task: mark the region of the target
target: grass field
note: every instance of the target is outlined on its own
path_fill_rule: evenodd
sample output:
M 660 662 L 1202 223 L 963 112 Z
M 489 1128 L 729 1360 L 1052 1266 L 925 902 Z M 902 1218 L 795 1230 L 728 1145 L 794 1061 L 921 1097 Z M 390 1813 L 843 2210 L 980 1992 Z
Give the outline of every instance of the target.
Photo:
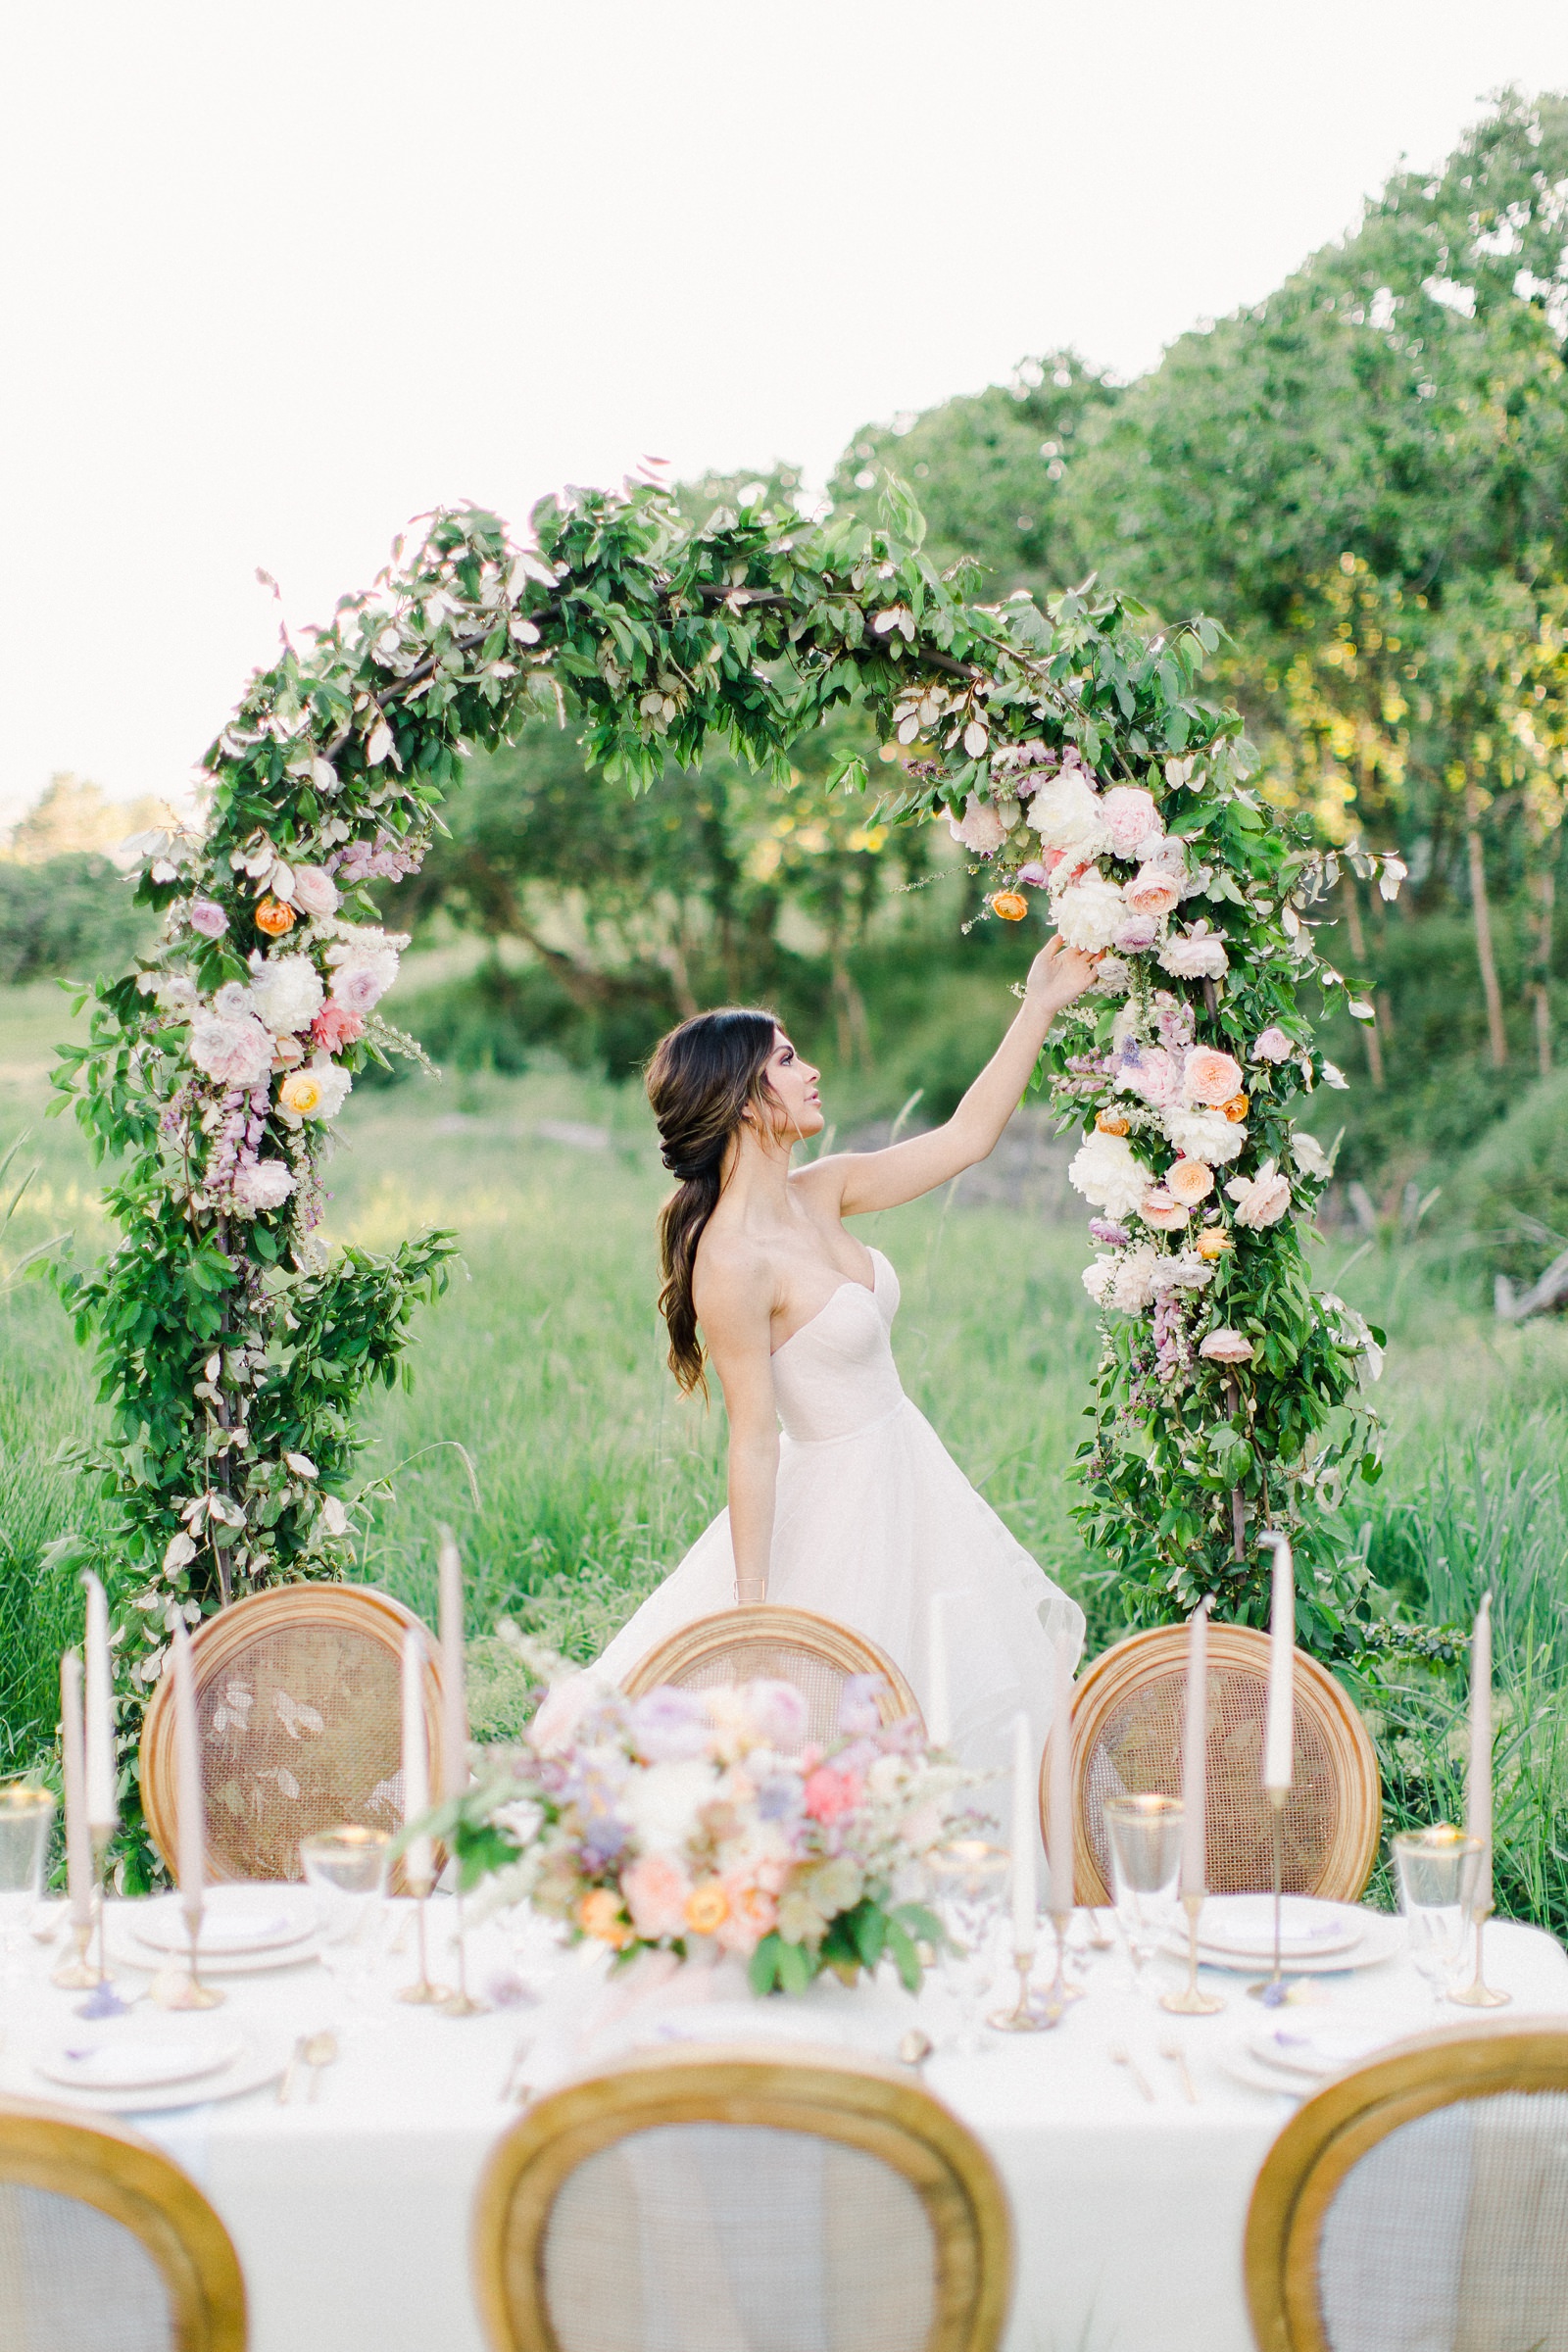
M 539 1071 L 521 1077 L 461 1076 L 361 1094 L 348 1107 L 331 1178 L 330 1234 L 380 1249 L 430 1223 L 460 1230 L 466 1265 L 445 1299 L 421 1316 L 410 1384 L 369 1408 L 360 1573 L 431 1611 L 436 1524 L 454 1525 L 468 1568 L 483 1730 L 488 1628 L 509 1611 L 580 1658 L 590 1656 L 719 1506 L 723 1416 L 680 1401 L 665 1372 L 654 1298 L 653 1217 L 665 1186 L 641 1097 L 577 1076 Z M 1568 1743 L 1560 1729 L 1568 1680 L 1568 1331 L 1553 1323 L 1508 1328 L 1478 1316 L 1436 1243 L 1363 1247 L 1326 1245 L 1325 1276 L 1391 1333 L 1381 1405 L 1391 1430 L 1387 1478 L 1354 1505 L 1353 1532 L 1380 1576 L 1439 1622 L 1464 1623 L 1486 1583 L 1497 1592 L 1500 1707 L 1499 1882 L 1511 1909 L 1568 1927 Z M 967 1472 L 1044 1566 L 1085 1600 L 1096 1647 L 1116 1634 L 1115 1599 L 1075 1538 L 1064 1472 L 1077 1443 L 1095 1332 L 1078 1275 L 1088 1253 L 1079 1219 L 1054 1208 L 1054 1187 L 1027 1176 L 1010 1188 L 986 1170 L 934 1198 L 866 1224 L 900 1269 L 905 1298 L 895 1340 L 904 1380 Z M 76 1621 L 75 1596 L 38 1574 L 43 1545 L 92 1518 L 97 1504 L 54 1457 L 94 1421 L 93 1380 L 50 1293 L 29 1277 L 0 1289 L 0 1727 L 12 1769 L 51 1740 L 58 1650 Z M 66 1000 L 44 985 L 0 996 L 0 1153 L 25 1130 L 12 1175 L 39 1169 L 0 1241 L 0 1285 L 23 1251 L 67 1230 L 89 1255 L 106 1243 L 92 1166 L 72 1125 L 42 1120 L 51 1043 L 66 1029 Z M 1416 1674 L 1364 1696 L 1380 1733 L 1388 1803 L 1396 1818 L 1432 1819 L 1459 1804 L 1455 1730 L 1463 1677 Z M 829 1113 L 853 1125 L 857 1105 L 829 1092 Z

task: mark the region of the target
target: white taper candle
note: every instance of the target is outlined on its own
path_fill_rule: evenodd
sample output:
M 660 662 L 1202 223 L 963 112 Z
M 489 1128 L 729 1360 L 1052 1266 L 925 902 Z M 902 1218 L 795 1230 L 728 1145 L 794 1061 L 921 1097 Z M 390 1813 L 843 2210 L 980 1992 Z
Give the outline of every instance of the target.
M 1014 1720 L 1011 1829 L 1011 1889 L 1013 1953 L 1032 1956 L 1036 1945 L 1037 1890 L 1036 1853 L 1039 1842 L 1038 1814 L 1038 1786 L 1031 1730 L 1027 1714 L 1020 1710 Z
M 462 1794 L 468 1786 L 467 1738 L 464 1632 L 464 1592 L 460 1557 L 451 1532 L 443 1529 L 438 1556 L 440 1647 L 441 1651 L 443 1746 L 441 1794 L 446 1800 Z
M 1484 1596 L 1474 1626 L 1469 1689 L 1469 1752 L 1466 1791 L 1466 1834 L 1480 1841 L 1483 1849 L 1478 1866 L 1474 1905 L 1478 1918 L 1489 1914 L 1493 1904 L 1493 1784 L 1492 1761 L 1493 1735 L 1491 1592 Z
M 81 1580 L 86 1594 L 84 1737 L 85 1740 L 84 1788 L 87 1822 L 92 1833 L 107 1838 L 118 1822 L 117 1784 L 107 1598 L 98 1577 L 85 1571 Z
M 90 1922 L 93 1870 L 85 1801 L 84 1733 L 81 1657 L 74 1649 L 63 1654 L 61 1668 L 63 1767 L 67 1869 L 71 1918 L 74 1926 L 84 1929 Z
M 1074 1851 L 1071 1757 L 1071 1713 L 1075 1642 L 1070 1632 L 1057 1635 L 1054 1659 L 1054 1705 L 1050 1732 L 1049 1829 L 1050 1907 L 1054 1918 L 1071 1913 L 1074 1901 Z
M 404 1632 L 402 1657 L 402 1760 L 405 1824 L 414 1823 L 430 1808 L 428 1740 L 424 1706 L 424 1640 L 421 1628 L 409 1627 Z M 430 1838 L 422 1836 L 412 1840 L 404 1853 L 404 1870 L 409 1886 L 416 1891 L 425 1890 L 433 1877 L 433 1856 Z
M 191 1642 L 183 1622 L 176 1620 L 172 1640 L 176 1754 L 177 1819 L 176 1860 L 180 1907 L 189 1919 L 200 1915 L 203 1904 L 205 1877 L 205 1832 L 199 1732 Z
M 1286 1792 L 1293 1785 L 1295 1620 L 1293 1548 L 1284 1534 L 1270 1533 L 1259 1540 L 1274 1548 L 1268 1697 L 1262 1787 L 1270 1792 Z
M 1183 1897 L 1201 1896 L 1206 1892 L 1206 1851 L 1207 1623 L 1213 1595 L 1205 1595 L 1189 1620 L 1183 1763 L 1183 1797 L 1184 1809 L 1180 1891 Z
M 938 1747 L 946 1747 L 952 1740 L 951 1692 L 947 1642 L 946 1607 L 948 1593 L 940 1592 L 931 1596 L 928 1615 L 928 1689 L 926 1718 L 929 1740 Z

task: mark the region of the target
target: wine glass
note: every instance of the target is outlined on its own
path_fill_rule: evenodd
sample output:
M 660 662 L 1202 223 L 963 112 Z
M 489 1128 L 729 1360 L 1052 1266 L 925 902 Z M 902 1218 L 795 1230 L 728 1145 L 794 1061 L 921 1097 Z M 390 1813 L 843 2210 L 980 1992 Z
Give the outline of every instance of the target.
M 997 1973 L 997 1945 L 1003 1893 L 1011 1869 L 1008 1849 L 976 1837 L 950 1841 L 931 1856 L 937 1910 L 947 1938 L 942 1961 L 944 1980 L 957 2006 L 960 2021 L 952 2045 L 964 2054 L 974 2054 L 983 2047 L 980 2024 L 983 2007 Z
M 0 1788 L 0 1972 L 9 1984 L 17 1972 L 17 1959 L 42 1892 L 42 1874 L 55 1798 L 49 1790 L 18 1783 Z
M 1135 1984 L 1141 1982 L 1143 1968 L 1174 1925 L 1178 1899 L 1184 1810 L 1182 1801 L 1155 1793 L 1108 1797 L 1103 1807 L 1111 1867 L 1116 1916 L 1131 1957 Z
M 1405 1917 L 1411 1961 L 1432 1986 L 1436 2002 L 1442 2004 L 1463 1954 L 1473 1915 L 1474 1894 L 1483 1849 L 1481 1841 L 1450 1826 L 1442 1824 L 1424 1831 L 1398 1833 L 1391 1839 L 1401 1909 Z
M 363 1997 L 378 1958 L 391 1841 L 388 1832 L 345 1824 L 302 1838 L 299 1849 L 306 1879 L 314 1893 L 321 1932 L 320 1960 L 336 1985 L 346 2008 L 352 2011 Z

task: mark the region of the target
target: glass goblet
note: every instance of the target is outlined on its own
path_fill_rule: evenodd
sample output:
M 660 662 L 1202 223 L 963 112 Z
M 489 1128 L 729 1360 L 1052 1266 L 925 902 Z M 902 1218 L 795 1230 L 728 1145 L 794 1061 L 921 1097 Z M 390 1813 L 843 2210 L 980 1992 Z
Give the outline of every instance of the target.
M 41 1895 L 43 1868 L 55 1799 L 51 1791 L 17 1783 L 0 1788 L 0 1972 L 9 1984 L 17 1972 L 19 1955 Z
M 1401 1910 L 1406 1920 L 1411 1961 L 1432 1986 L 1436 2002 L 1443 2002 L 1462 1958 L 1472 1921 L 1475 1889 L 1483 1848 L 1481 1842 L 1447 1824 L 1421 1831 L 1398 1833 L 1391 1839 Z
M 355 1825 L 346 1825 L 302 1838 L 299 1849 L 306 1879 L 314 1893 L 321 1934 L 319 1958 L 350 2011 L 362 2000 L 378 1958 L 391 1841 L 387 1833 Z
M 998 1972 L 998 1945 L 1003 1894 L 1010 1874 L 1009 1850 L 980 1838 L 958 1838 L 937 1849 L 931 1858 L 937 1909 L 947 1939 L 942 1958 L 943 1978 L 958 2009 L 958 2027 L 952 2045 L 960 2052 L 973 2055 L 982 2047 L 981 2015 Z
M 1135 1984 L 1141 1983 L 1143 1968 L 1174 1925 L 1178 1899 L 1184 1809 L 1182 1801 L 1154 1793 L 1108 1797 L 1103 1805 L 1117 1920 L 1131 1958 Z

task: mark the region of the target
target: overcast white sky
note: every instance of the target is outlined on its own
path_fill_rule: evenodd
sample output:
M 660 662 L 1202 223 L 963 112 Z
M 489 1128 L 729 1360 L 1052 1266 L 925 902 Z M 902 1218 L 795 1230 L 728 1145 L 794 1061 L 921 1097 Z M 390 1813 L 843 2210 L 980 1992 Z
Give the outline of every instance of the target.
M 521 522 L 533 498 L 566 480 L 613 481 L 650 452 L 685 470 L 792 459 L 819 479 L 858 424 L 1004 377 L 1019 356 L 1061 342 L 1132 375 L 1189 324 L 1260 296 L 1313 247 L 1341 233 L 1398 159 L 1434 163 L 1496 86 L 1568 87 L 1565 0 L 288 0 L 31 6 L 11 0 L 0 97 L 0 288 L 9 350 L 0 394 L 0 821 L 18 814 L 58 767 L 90 775 L 116 796 L 179 789 L 276 630 L 256 565 L 277 575 L 296 623 L 370 578 L 409 514 L 468 495 Z

